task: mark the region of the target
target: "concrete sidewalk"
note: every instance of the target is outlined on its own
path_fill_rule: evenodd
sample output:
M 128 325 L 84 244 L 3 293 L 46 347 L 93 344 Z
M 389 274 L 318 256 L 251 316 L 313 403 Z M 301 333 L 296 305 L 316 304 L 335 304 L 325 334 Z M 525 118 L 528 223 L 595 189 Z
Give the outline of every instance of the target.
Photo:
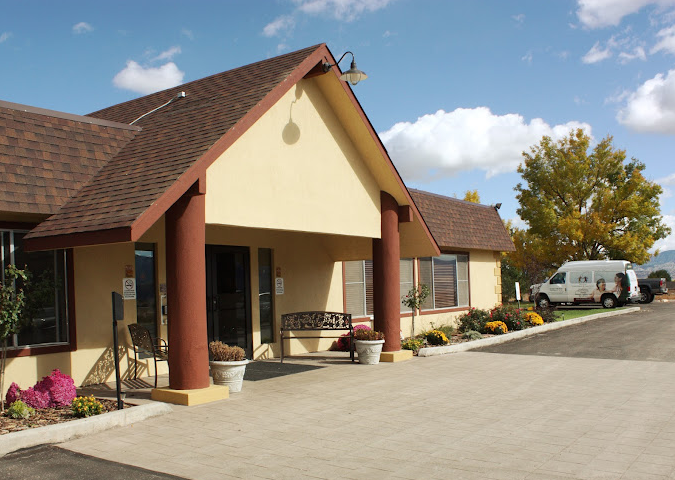
M 66 448 L 101 458 L 195 479 L 270 478 L 531 479 L 666 479 L 675 477 L 675 363 L 531 356 L 468 352 L 435 357 L 415 358 L 409 362 L 368 366 L 328 359 L 322 369 L 253 382 L 245 382 L 243 391 L 221 402 L 194 407 L 176 407 L 173 413 L 129 427 L 119 428 L 60 445 Z

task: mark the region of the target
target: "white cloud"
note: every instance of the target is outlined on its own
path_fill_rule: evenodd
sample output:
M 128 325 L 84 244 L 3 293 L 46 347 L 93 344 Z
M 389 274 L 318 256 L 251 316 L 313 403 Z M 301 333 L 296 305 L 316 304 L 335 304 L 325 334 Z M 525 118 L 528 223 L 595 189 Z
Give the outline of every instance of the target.
M 646 59 L 646 55 L 645 51 L 643 47 L 638 46 L 634 48 L 632 52 L 620 52 L 618 56 L 620 63 L 625 64 L 633 60 L 637 59 L 645 61 Z
M 617 26 L 625 16 L 635 13 L 646 6 L 653 5 L 662 8 L 675 5 L 675 0 L 578 0 L 578 6 L 577 15 L 581 23 L 588 28 L 601 28 L 611 26 Z
M 322 16 L 327 16 L 343 22 L 350 22 L 355 20 L 365 13 L 371 13 L 384 8 L 394 0 L 292 0 L 297 8 L 290 14 L 282 15 L 278 17 L 264 27 L 262 32 L 264 36 L 269 37 L 284 35 L 292 31 L 296 23 L 296 17 L 299 15 Z
M 675 25 L 666 28 L 661 30 L 655 35 L 660 39 L 657 43 L 650 51 L 651 54 L 664 50 L 669 53 L 675 54 Z
M 662 186 L 667 185 L 675 185 L 675 173 L 674 173 L 665 177 L 655 180 L 655 182 Z
M 386 7 L 393 0 L 294 0 L 298 10 L 306 14 L 313 15 L 322 15 L 327 14 L 338 20 L 350 22 L 356 19 L 364 13 L 371 13 Z
M 191 40 L 194 40 L 194 35 L 192 31 L 186 28 L 182 28 L 181 30 L 181 34 Z
M 659 251 L 675 250 L 675 233 L 664 239 L 659 240 L 656 242 L 651 250 L 652 252 L 658 249 Z M 673 232 L 675 232 L 675 215 L 663 215 L 663 222 L 672 229 Z
M 12 35 L 12 33 L 10 32 L 2 32 L 4 33 L 0 34 L 0 43 L 2 43 L 8 40 Z
M 517 215 L 515 217 L 508 219 L 508 220 L 513 228 L 517 228 L 523 230 L 529 229 L 529 225 Z
M 523 13 L 515 15 L 514 14 L 511 18 L 518 23 L 516 24 L 523 25 L 526 17 L 525 14 L 521 14 Z
M 413 123 L 401 121 L 379 135 L 405 180 L 425 181 L 454 175 L 461 171 L 484 170 L 487 177 L 514 171 L 522 160 L 522 152 L 539 143 L 544 134 L 558 140 L 568 134 L 572 129 L 582 128 L 590 135 L 591 125 L 574 121 L 552 127 L 539 118 L 531 120 L 529 124 L 519 114 L 495 115 L 486 106 L 472 109 L 459 108 L 451 112 L 440 111 L 419 118 Z
M 113 83 L 116 87 L 129 90 L 143 94 L 147 94 L 176 86 L 182 83 L 184 75 L 172 61 L 158 68 L 144 67 L 129 59 L 125 68 L 116 74 L 113 79 Z
M 177 54 L 181 54 L 181 50 L 180 46 L 172 46 L 167 50 L 163 52 L 161 52 L 158 56 L 154 57 L 151 61 L 155 61 L 170 60 Z
M 85 22 L 80 22 L 76 24 L 72 27 L 72 29 L 73 33 L 78 34 L 80 34 L 90 32 L 94 30 L 92 26 L 89 24 Z
M 264 27 L 263 31 L 263 35 L 267 37 L 271 37 L 279 35 L 293 29 L 295 25 L 295 20 L 292 16 L 288 15 L 282 15 Z
M 582 62 L 587 64 L 591 64 L 599 62 L 611 57 L 612 55 L 611 51 L 609 47 L 604 49 L 600 48 L 600 42 L 596 42 L 592 48 L 582 58 Z
M 635 91 L 625 96 L 626 104 L 617 114 L 617 120 L 622 124 L 636 131 L 669 134 L 675 134 L 675 70 L 670 70 L 666 75 L 659 73 L 653 78 L 648 80 Z
M 522 57 L 521 56 L 521 61 L 523 61 L 529 64 L 532 64 L 533 56 L 532 51 L 528 52 Z

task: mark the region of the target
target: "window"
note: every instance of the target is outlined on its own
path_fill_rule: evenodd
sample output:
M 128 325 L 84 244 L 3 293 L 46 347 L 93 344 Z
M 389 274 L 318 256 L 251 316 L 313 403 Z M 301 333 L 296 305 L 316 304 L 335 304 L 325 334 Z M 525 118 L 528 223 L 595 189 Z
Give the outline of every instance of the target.
M 468 255 L 450 254 L 443 254 L 438 257 L 433 257 L 420 258 L 420 283 L 428 286 L 431 292 L 420 308 L 423 310 L 441 309 L 469 305 L 468 266 Z
M 566 273 L 564 272 L 558 272 L 551 278 L 550 283 L 551 285 L 558 284 L 565 284 L 566 277 Z
M 25 267 L 31 274 L 31 281 L 26 297 L 27 301 L 25 311 L 27 320 L 18 334 L 9 338 L 8 344 L 9 348 L 28 347 L 69 343 L 67 292 L 67 274 L 66 254 L 64 250 L 58 250 L 34 252 L 25 252 L 23 248 L 23 238 L 27 232 L 14 230 L 0 230 L 0 258 L 2 265 L 1 277 L 4 282 L 4 270 L 10 263 L 22 269 Z
M 272 250 L 267 248 L 259 248 L 258 253 L 259 296 L 260 327 L 261 341 L 262 344 L 274 342 L 274 313 L 272 288 L 273 284 L 272 273 Z
M 364 261 L 351 261 L 345 262 L 345 281 L 346 313 L 351 313 L 353 317 L 361 317 L 373 315 L 373 264 L 371 260 Z M 405 295 L 412 288 L 413 282 L 413 259 L 400 259 L 400 296 Z M 401 303 L 400 310 L 403 314 L 412 310 Z
M 346 307 L 346 313 L 350 313 L 354 317 L 361 317 L 373 315 L 373 270 L 372 261 L 369 260 L 365 261 L 351 261 L 345 262 L 345 285 Z

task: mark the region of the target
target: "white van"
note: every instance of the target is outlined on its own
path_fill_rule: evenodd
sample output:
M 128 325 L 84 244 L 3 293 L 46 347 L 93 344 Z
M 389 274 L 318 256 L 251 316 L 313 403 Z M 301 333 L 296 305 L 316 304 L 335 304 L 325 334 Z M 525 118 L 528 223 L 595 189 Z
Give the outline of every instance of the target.
M 581 304 L 601 304 L 606 308 L 612 308 L 630 302 L 637 302 L 639 298 L 639 291 L 637 277 L 630 262 L 623 260 L 601 260 L 599 261 L 573 261 L 567 262 L 560 267 L 557 272 L 544 283 L 533 286 L 532 292 L 535 303 L 540 307 L 564 303 L 576 305 Z

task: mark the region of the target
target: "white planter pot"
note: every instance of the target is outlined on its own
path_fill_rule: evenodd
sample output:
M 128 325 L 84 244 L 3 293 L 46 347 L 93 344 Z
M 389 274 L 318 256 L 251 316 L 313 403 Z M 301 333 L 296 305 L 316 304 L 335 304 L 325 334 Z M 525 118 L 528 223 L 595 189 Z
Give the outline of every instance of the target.
M 368 365 L 379 364 L 380 356 L 384 342 L 384 340 L 374 340 L 370 341 L 366 340 L 355 340 L 355 346 L 358 357 L 359 363 Z
M 210 361 L 209 363 L 214 384 L 219 385 L 228 386 L 230 393 L 241 392 L 246 365 L 249 363 L 249 360 L 243 360 L 241 361 Z

